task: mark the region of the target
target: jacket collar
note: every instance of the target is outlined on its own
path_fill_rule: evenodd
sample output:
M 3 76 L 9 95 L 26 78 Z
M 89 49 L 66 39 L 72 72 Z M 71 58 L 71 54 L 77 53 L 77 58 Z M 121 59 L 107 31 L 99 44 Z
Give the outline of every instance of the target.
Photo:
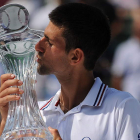
M 101 79 L 97 77 L 95 80 L 95 81 L 92 87 L 84 100 L 80 103 L 82 107 L 84 105 L 93 106 L 97 107 L 102 105 L 103 100 L 107 89 L 108 87 L 107 85 L 103 84 L 104 83 L 100 80 Z M 59 103 L 59 97 L 61 92 L 61 88 L 56 94 L 56 95 L 49 100 L 48 101 L 45 105 L 44 104 L 40 110 L 54 110 Z

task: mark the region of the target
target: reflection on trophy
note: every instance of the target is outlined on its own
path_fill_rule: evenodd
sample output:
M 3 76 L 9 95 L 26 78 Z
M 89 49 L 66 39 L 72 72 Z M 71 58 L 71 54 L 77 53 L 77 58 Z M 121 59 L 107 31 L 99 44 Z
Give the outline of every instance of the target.
M 24 90 L 24 94 L 20 95 L 20 100 L 16 101 L 9 102 L 9 109 L 6 124 L 2 135 L 0 138 L 2 140 L 39 140 L 51 140 L 52 137 L 45 124 L 41 116 L 37 102 L 36 94 L 35 90 L 36 72 L 35 49 L 35 44 L 40 40 L 44 33 L 41 31 L 31 30 L 28 26 L 29 15 L 27 10 L 23 6 L 16 4 L 10 4 L 4 6 L 0 8 L 0 59 L 4 67 L 5 73 L 11 73 L 15 74 L 17 79 L 23 81 L 23 85 L 21 87 L 22 90 Z

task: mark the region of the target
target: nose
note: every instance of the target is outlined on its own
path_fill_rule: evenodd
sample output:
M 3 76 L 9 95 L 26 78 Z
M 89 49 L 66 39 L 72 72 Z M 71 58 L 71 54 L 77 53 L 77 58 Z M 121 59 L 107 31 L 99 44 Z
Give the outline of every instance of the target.
M 42 42 L 43 38 L 42 38 L 35 46 L 35 50 L 38 52 L 44 52 L 43 45 L 43 40 Z

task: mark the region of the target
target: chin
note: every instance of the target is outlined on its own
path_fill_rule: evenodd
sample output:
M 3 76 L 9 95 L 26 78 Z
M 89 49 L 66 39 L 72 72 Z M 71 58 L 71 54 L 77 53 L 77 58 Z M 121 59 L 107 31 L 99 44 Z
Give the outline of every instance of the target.
M 49 70 L 45 67 L 41 66 L 38 65 L 37 70 L 38 74 L 41 75 L 47 75 L 51 74 Z

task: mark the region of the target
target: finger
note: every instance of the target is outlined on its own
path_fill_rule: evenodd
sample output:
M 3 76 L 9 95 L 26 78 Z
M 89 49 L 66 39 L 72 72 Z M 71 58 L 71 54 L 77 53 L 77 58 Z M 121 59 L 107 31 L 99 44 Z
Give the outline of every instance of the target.
M 2 98 L 0 98 L 0 106 L 5 106 L 8 102 L 18 100 L 20 99 L 20 96 L 14 95 L 8 95 Z
M 14 79 L 15 77 L 15 75 L 10 73 L 6 74 L 1 75 L 1 84 L 3 84 L 6 80 L 10 79 Z
M 4 91 L 3 90 L 12 86 L 20 86 L 24 83 L 23 82 L 17 79 L 11 79 L 13 80 L 8 80 L 3 83 L 0 89 L 0 91 Z
M 8 87 L 10 88 L 7 88 L 0 93 L 0 98 L 2 98 L 7 95 L 17 93 L 18 94 L 22 94 L 24 91 L 18 88 L 12 87 Z
M 62 140 L 59 133 L 57 129 L 54 129 L 50 127 L 48 127 L 49 130 L 53 136 L 53 140 Z

